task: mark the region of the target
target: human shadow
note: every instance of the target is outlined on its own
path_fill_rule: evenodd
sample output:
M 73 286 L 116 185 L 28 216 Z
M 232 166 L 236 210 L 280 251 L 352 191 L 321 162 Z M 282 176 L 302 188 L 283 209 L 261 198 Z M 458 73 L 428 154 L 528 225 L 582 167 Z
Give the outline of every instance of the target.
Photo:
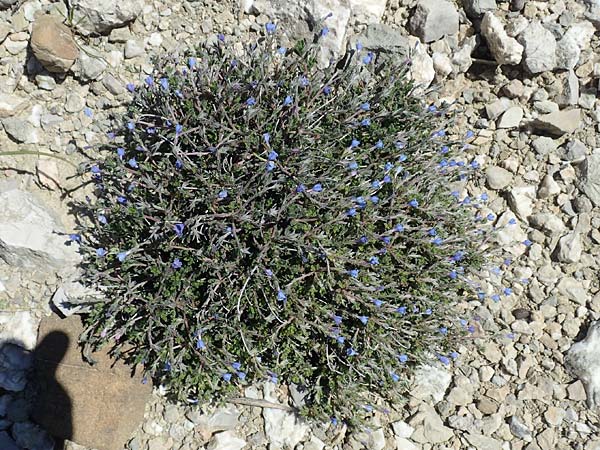
M 34 401 L 31 415 L 34 421 L 54 437 L 55 443 L 54 450 L 64 450 L 66 445 L 65 440 L 69 440 L 73 437 L 72 404 L 70 397 L 56 378 L 56 372 L 69 347 L 69 336 L 61 331 L 50 331 L 37 346 L 34 352 L 34 368 L 33 381 L 37 392 Z

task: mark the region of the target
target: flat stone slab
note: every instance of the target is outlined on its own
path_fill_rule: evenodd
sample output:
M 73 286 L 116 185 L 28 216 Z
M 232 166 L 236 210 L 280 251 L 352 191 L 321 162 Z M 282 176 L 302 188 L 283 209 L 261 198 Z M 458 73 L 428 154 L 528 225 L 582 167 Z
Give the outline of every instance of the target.
M 35 352 L 35 375 L 40 391 L 39 397 L 33 415 L 35 420 L 54 436 L 70 440 L 78 444 L 100 450 L 122 450 L 124 446 L 143 419 L 145 406 L 152 391 L 150 383 L 142 384 L 141 370 L 131 378 L 131 368 L 120 361 L 116 362 L 108 356 L 108 347 L 91 355 L 97 363 L 93 366 L 84 361 L 77 341 L 83 329 L 80 316 L 72 316 L 66 319 L 60 319 L 57 315 L 42 319 L 39 330 L 38 346 Z

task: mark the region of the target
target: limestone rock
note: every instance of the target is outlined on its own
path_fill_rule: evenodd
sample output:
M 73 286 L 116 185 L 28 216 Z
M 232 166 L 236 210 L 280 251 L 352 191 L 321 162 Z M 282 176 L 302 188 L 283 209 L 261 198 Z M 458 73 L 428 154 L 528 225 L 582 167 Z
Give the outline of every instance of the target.
M 77 46 L 70 29 L 56 18 L 49 15 L 41 15 L 35 21 L 33 25 L 30 44 L 33 54 L 47 71 L 61 73 L 67 72 L 74 63 L 79 54 Z
M 518 127 L 522 120 L 524 115 L 523 109 L 518 106 L 513 106 L 504 112 L 498 121 L 497 126 L 499 129 L 503 129 L 514 128 Z
M 590 325 L 585 339 L 572 345 L 568 351 L 565 360 L 566 367 L 584 384 L 587 398 L 587 406 L 594 409 L 600 407 L 600 321 L 595 321 Z
M 435 71 L 432 58 L 429 55 L 425 46 L 421 45 L 417 42 L 418 45 L 416 47 L 412 57 L 412 63 L 410 69 L 410 76 L 418 86 L 425 88 L 429 87 L 435 77 Z
M 0 217 L 0 258 L 12 265 L 23 267 L 45 267 L 55 269 L 69 268 L 80 260 L 74 245 L 66 246 L 67 238 L 62 223 L 31 194 L 17 189 L 5 182 L 0 188 L 0 209 L 2 213 Z
M 384 24 L 374 23 L 368 25 L 364 33 L 349 40 L 354 48 L 356 48 L 356 43 L 359 41 L 365 50 L 381 53 L 386 53 L 396 55 L 404 55 L 408 56 L 411 45 L 407 37 L 403 36 L 398 29 L 393 28 Z
M 438 40 L 447 35 L 453 35 L 458 32 L 459 24 L 459 15 L 454 5 L 446 0 L 419 0 L 413 15 L 410 20 L 410 27 L 414 35 L 420 38 L 423 42 L 428 43 Z
M 507 64 L 512 65 L 521 63 L 524 48 L 516 39 L 509 37 L 505 30 L 501 21 L 491 12 L 485 12 L 481 25 L 481 32 L 487 42 L 491 52 L 498 64 Z
M 16 344 L 30 351 L 34 349 L 36 344 L 38 323 L 34 319 L 29 311 L 17 311 L 15 312 L 0 312 L 0 345 L 7 343 Z
M 42 320 L 39 331 L 38 346 L 35 352 L 36 368 L 36 382 L 40 387 L 40 395 L 34 409 L 34 419 L 55 436 L 68 439 L 87 447 L 109 450 L 121 450 L 143 418 L 145 405 L 151 393 L 151 385 L 142 383 L 139 369 L 134 377 L 131 376 L 131 368 L 120 361 L 114 361 L 108 354 L 108 347 L 91 354 L 96 363 L 93 367 L 82 359 L 81 351 L 77 342 L 83 330 L 80 317 L 73 317 L 62 320 L 55 315 Z
M 434 366 L 424 365 L 416 369 L 414 376 L 414 382 L 411 391 L 411 395 L 417 399 L 428 400 L 431 396 L 436 403 L 441 401 L 444 397 L 445 393 L 449 386 L 451 381 L 451 376 L 449 372 L 443 369 Z
M 410 425 L 414 427 L 415 431 L 410 439 L 418 443 L 431 443 L 433 444 L 445 442 L 451 439 L 455 435 L 450 428 L 444 426 L 442 420 L 434 408 L 427 404 L 424 403 L 420 405 L 419 411 L 410 421 Z
M 514 188 L 509 191 L 507 200 L 510 208 L 521 220 L 525 221 L 533 213 L 533 203 L 536 198 L 536 187 L 527 185 L 529 186 L 519 186 Z
M 51 299 L 55 307 L 66 317 L 76 314 L 84 313 L 89 311 L 93 303 L 97 303 L 103 300 L 102 294 L 91 289 L 85 286 L 75 279 L 66 281 L 57 288 Z
M 596 153 L 586 157 L 582 165 L 582 180 L 580 184 L 580 188 L 592 202 L 596 207 L 600 206 L 600 153 Z
M 581 113 L 580 109 L 572 109 L 568 110 L 563 110 L 540 116 L 532 122 L 534 130 L 547 133 L 553 136 L 560 136 L 573 132 L 579 128 L 581 121 Z
M 377 23 L 381 21 L 385 11 L 387 0 L 350 0 L 350 5 L 352 12 L 352 16 L 360 23 Z
M 129 0 L 125 1 L 117 0 L 73 0 L 71 3 L 73 10 L 73 23 L 79 24 L 81 31 L 91 33 L 108 34 L 112 29 L 122 27 L 133 21 L 141 14 L 144 4 L 144 0 Z
M 499 441 L 490 437 L 484 435 L 478 434 L 466 433 L 465 437 L 468 442 L 478 450 L 502 450 L 502 443 Z
M 232 431 L 224 431 L 214 435 L 207 447 L 207 450 L 240 450 L 246 446 L 246 441 L 240 438 Z
M 512 182 L 513 176 L 509 171 L 501 167 L 495 166 L 489 166 L 485 172 L 486 178 L 487 183 L 490 189 L 497 190 L 501 190 L 509 186 Z
M 8 94 L 4 94 L 0 93 L 0 119 L 2 119 L 17 115 L 23 111 L 28 105 L 28 99 L 16 95 Z
M 308 430 L 308 426 L 304 423 L 294 414 L 282 410 L 270 408 L 266 408 L 262 410 L 265 423 L 265 433 L 271 446 L 275 448 L 281 448 L 285 447 L 294 448 L 298 443 L 302 441 Z M 274 388 L 272 383 L 264 383 L 265 400 L 278 403 L 273 391 Z
M 16 117 L 9 117 L 1 120 L 2 124 L 7 135 L 9 136 L 18 143 L 33 144 L 39 143 L 38 130 L 28 121 L 24 119 Z
M 543 27 L 541 23 L 536 21 L 530 24 L 518 37 L 519 43 L 524 47 L 523 60 L 523 65 L 530 73 L 535 74 L 553 70 L 556 65 L 556 41 L 553 35 L 550 31 Z

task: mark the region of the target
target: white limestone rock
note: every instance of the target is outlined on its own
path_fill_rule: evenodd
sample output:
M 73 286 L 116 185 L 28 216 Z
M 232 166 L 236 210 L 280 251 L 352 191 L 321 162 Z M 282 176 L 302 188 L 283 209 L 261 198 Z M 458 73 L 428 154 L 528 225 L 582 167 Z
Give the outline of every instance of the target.
M 590 325 L 585 339 L 572 345 L 568 351 L 565 358 L 565 364 L 572 374 L 576 376 L 583 384 L 586 392 L 588 408 L 593 409 L 600 407 L 600 321 L 595 321 Z
M 488 11 L 484 14 L 481 26 L 481 32 L 487 42 L 491 52 L 498 64 L 503 64 L 513 65 L 521 63 L 524 47 L 518 41 L 507 34 L 502 23 L 493 13 Z
M 142 12 L 144 5 L 144 0 L 72 0 L 71 3 L 73 11 L 73 23 L 78 24 L 78 28 L 85 33 L 92 33 L 107 34 L 113 29 L 123 27 L 137 18 Z

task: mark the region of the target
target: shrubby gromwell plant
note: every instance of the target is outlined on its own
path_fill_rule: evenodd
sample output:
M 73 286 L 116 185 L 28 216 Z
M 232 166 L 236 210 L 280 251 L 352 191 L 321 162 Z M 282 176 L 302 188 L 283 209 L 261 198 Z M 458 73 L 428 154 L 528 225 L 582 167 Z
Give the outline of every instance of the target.
M 268 23 L 264 37 L 238 54 L 222 35 L 214 45 L 199 47 L 183 57 L 168 56 L 155 60 L 155 70 L 140 86 L 127 85 L 134 98 L 99 160 L 89 166 L 96 185 L 96 198 L 80 205 L 89 216 L 78 232 L 87 283 L 102 289 L 106 297 L 85 318 L 87 328 L 81 338 L 89 346 L 112 345 L 113 353 L 132 363 L 143 365 L 145 375 L 164 386 L 173 399 L 196 402 L 239 395 L 241 387 L 257 381 L 298 384 L 307 394 L 301 413 L 310 418 L 357 421 L 380 407 L 380 400 L 397 403 L 406 391 L 412 367 L 432 357 L 448 365 L 456 356 L 457 344 L 471 329 L 453 307 L 459 300 L 477 295 L 467 273 L 483 266 L 482 240 L 471 210 L 448 189 L 451 183 L 465 177 L 477 167 L 451 158 L 463 148 L 464 141 L 450 141 L 444 132 L 452 117 L 444 110 L 425 105 L 407 74 L 407 61 L 378 62 L 376 56 L 357 47 L 338 63 L 322 70 L 317 66 L 319 46 L 326 32 L 317 32 L 313 42 L 301 41 L 291 49 L 280 46 L 276 25 Z

